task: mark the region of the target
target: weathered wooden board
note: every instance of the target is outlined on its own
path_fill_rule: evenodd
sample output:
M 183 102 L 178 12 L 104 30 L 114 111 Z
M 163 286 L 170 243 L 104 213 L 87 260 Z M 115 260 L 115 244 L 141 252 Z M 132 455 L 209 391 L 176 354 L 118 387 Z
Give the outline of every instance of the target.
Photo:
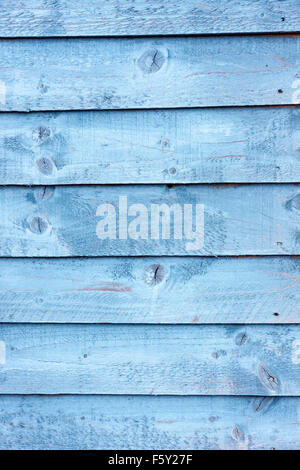
M 88 38 L 70 39 L 25 39 L 0 41 L 1 92 L 0 111 L 58 110 L 132 108 L 192 107 L 281 104 L 294 104 L 299 102 L 300 37 L 244 37 L 232 36 L 228 37 L 179 37 L 173 38 L 95 39 Z
M 174 395 L 253 395 L 298 396 L 300 384 L 300 330 L 298 325 L 216 325 L 118 325 L 2 324 L 0 328 L 0 340 L 5 346 L 0 367 L 0 394 L 119 394 Z
M 61 2 L 38 0 L 25 1 L 16 0 L 12 3 L 8 0 L 1 0 L 0 34 L 2 37 L 27 36 L 102 36 L 184 34 L 202 34 L 252 32 L 280 32 L 295 31 L 300 29 L 299 0 L 284 1 L 258 0 L 241 0 L 237 2 L 233 0 L 206 0 L 204 4 L 193 0 L 137 0 L 111 0 L 107 1 L 91 0 L 65 0 Z
M 300 412 L 300 398 L 286 397 L 279 398 L 221 397 L 152 397 L 134 396 L 130 397 L 94 396 L 64 396 L 56 397 L 34 396 L 1 396 L 0 401 L 0 449 L 170 449 L 214 449 L 231 449 L 235 450 L 252 449 L 300 449 L 300 427 L 298 423 Z
M 173 110 L 123 111 L 48 113 L 4 113 L 0 114 L 0 184 L 73 184 L 166 183 L 271 182 L 300 182 L 299 150 L 300 146 L 300 108 L 285 107 L 281 108 L 240 108 Z
M 207 258 L 129 258 L 13 259 L 0 259 L 0 322 L 102 323 L 300 323 L 300 294 L 299 290 L 300 270 L 300 258 L 292 257 Z
M 300 200 L 299 182 L 300 92 L 300 0 L 197 1 L 127 0 L 42 1 L 0 0 L 0 105 L 0 385 L 0 449 L 299 449 L 300 445 L 300 349 L 299 310 Z M 151 208 L 165 203 L 165 212 L 174 204 L 188 217 L 166 220 L 157 236 Z M 100 239 L 101 223 L 108 207 L 117 218 L 110 219 L 111 238 Z M 203 247 L 201 218 L 189 228 L 188 206 L 195 209 L 204 207 Z M 216 34 L 289 32 L 282 36 L 220 36 Z M 126 216 L 120 216 L 119 205 L 127 196 Z M 236 183 L 228 184 L 173 186 L 182 183 Z M 208 33 L 210 37 L 185 36 Z
M 152 185 L 142 186 L 79 186 L 37 187 L 33 188 L 12 186 L 0 188 L 0 210 L 1 214 L 0 227 L 0 255 L 22 257 L 80 256 L 195 255 L 213 256 L 222 255 L 245 255 L 300 254 L 299 221 L 300 217 L 299 204 L 300 198 L 299 185 L 290 184 L 282 185 L 270 184 L 266 185 L 198 185 L 169 187 Z M 170 206 L 177 204 L 182 213 L 188 214 L 186 204 L 193 210 L 193 218 L 195 223 L 196 205 L 204 208 L 204 228 L 200 222 L 197 226 L 197 243 L 190 246 L 192 237 L 186 235 L 187 225 L 184 216 L 180 224 L 176 223 L 175 228 L 181 230 L 182 239 L 174 239 L 173 214 L 170 214 L 170 233 L 155 233 L 152 229 L 155 219 L 151 205 L 157 209 L 162 204 Z M 110 208 L 116 213 L 116 231 L 110 223 L 110 236 L 117 239 L 100 239 L 105 235 L 99 234 L 99 225 L 105 225 L 108 218 L 98 215 L 104 204 L 111 204 Z M 136 217 L 132 216 L 133 204 L 142 204 L 146 222 L 141 225 L 144 230 L 148 219 L 148 227 L 145 231 L 145 239 L 133 239 L 142 227 L 135 228 Z M 121 196 L 127 199 L 128 214 L 127 225 L 124 217 L 119 219 L 119 210 L 122 204 Z M 203 232 L 204 231 L 204 246 L 200 249 Z

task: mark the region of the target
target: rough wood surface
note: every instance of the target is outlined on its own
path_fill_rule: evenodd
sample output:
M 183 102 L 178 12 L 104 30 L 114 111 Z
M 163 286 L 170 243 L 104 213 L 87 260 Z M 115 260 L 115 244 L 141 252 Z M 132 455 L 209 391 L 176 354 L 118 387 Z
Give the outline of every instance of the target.
M 282 108 L 242 108 L 171 110 L 125 111 L 42 113 L 4 113 L 0 114 L 0 184 L 74 184 L 171 183 L 265 182 L 300 182 L 299 148 L 300 144 L 300 108 Z
M 0 401 L 0 433 L 1 449 L 163 449 L 230 449 L 234 450 L 253 449 L 269 450 L 274 449 L 299 449 L 300 441 L 300 428 L 298 423 L 300 411 L 300 398 L 243 397 L 158 397 L 64 396 L 56 397 L 34 396 L 1 396 Z
M 141 0 L 60 0 L 0 0 L 0 157 L 0 424 L 0 449 L 300 449 L 300 351 L 299 310 L 300 200 L 299 182 L 299 136 L 300 0 L 183 1 Z M 119 219 L 119 196 L 127 196 L 128 204 L 145 204 L 150 237 L 150 204 L 204 204 L 204 247 L 189 251 L 190 238 L 175 239 L 171 222 L 171 239 L 131 239 Z M 117 210 L 116 239 L 100 240 L 95 233 L 102 215 L 96 209 L 103 203 L 113 204 Z M 286 35 L 234 36 L 230 34 L 290 32 Z M 173 183 L 236 183 L 177 186 Z
M 5 343 L 6 355 L 0 366 L 0 394 L 115 394 L 160 395 L 245 395 L 298 396 L 300 387 L 299 358 L 300 331 L 298 325 L 200 325 L 74 325 L 53 324 L 41 325 L 1 324 L 0 329 L 0 340 Z
M 271 255 L 282 254 L 300 255 L 300 237 L 299 233 L 300 201 L 299 185 L 289 184 L 269 185 L 199 185 L 166 187 L 150 185 L 144 186 L 77 186 L 37 187 L 33 188 L 12 186 L 0 188 L 0 235 L 1 241 L 0 256 L 30 257 L 73 256 L 197 255 L 212 256 L 223 255 Z M 152 239 L 151 223 L 151 204 L 161 205 L 163 202 L 169 206 L 177 202 L 184 211 L 184 204 L 192 204 L 195 219 L 196 204 L 204 204 L 204 246 L 200 249 L 191 249 L 187 237 L 182 233 L 183 239 L 174 239 L 171 214 L 170 239 L 162 239 L 161 230 L 158 239 Z M 148 222 L 147 239 L 119 239 L 119 196 L 127 196 L 128 209 L 133 204 L 143 204 L 148 212 Z M 97 226 L 104 218 L 96 215 L 97 208 L 104 203 L 112 204 L 116 212 L 116 239 L 99 239 L 96 233 Z M 128 215 L 128 225 L 137 217 Z
M 232 36 L 228 37 L 177 37 L 173 38 L 97 39 L 86 38 L 70 39 L 25 39 L 0 41 L 0 76 L 1 84 L 0 111 L 113 109 L 118 108 L 159 108 L 252 105 L 298 104 L 298 78 L 300 63 L 300 37 L 242 37 Z
M 300 258 L 290 257 L 208 258 L 153 258 L 123 258 L 19 259 L 0 259 L 0 322 L 73 323 L 262 323 L 300 323 L 300 295 L 299 290 L 300 268 Z
M 79 2 L 74 0 L 54 1 L 37 0 L 15 1 L 1 0 L 0 33 L 1 37 L 28 36 L 101 36 L 187 34 L 204 34 L 250 32 L 284 32 L 300 30 L 299 0 L 284 1 L 272 0 L 235 0 L 205 0 L 205 4 L 194 0 L 137 0 L 111 0 L 107 1 L 91 0 L 83 0 Z

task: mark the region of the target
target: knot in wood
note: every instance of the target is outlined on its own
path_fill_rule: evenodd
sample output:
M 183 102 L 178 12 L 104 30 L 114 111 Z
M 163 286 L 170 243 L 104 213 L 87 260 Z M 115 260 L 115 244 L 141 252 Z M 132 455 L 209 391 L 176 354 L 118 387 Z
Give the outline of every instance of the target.
M 146 284 L 154 286 L 162 282 L 163 279 L 165 275 L 165 271 L 162 265 L 158 264 L 154 264 L 154 265 L 149 266 L 145 272 L 144 278 L 146 283 Z
M 152 49 L 147 51 L 139 58 L 138 63 L 139 66 L 142 71 L 149 74 L 154 73 L 160 70 L 165 61 L 165 58 L 161 51 L 160 51 L 156 49 Z
M 52 173 L 53 167 L 52 161 L 48 159 L 43 157 L 36 161 L 38 167 L 42 174 L 49 175 Z
M 34 217 L 30 223 L 30 228 L 33 233 L 40 234 L 44 233 L 47 229 L 48 228 L 48 224 L 44 219 L 39 216 L 35 217 Z

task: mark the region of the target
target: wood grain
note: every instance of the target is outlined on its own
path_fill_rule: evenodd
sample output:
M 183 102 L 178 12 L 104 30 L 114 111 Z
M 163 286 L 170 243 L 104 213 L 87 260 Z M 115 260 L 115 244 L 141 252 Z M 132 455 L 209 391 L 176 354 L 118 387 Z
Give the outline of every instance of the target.
M 116 449 L 211 449 L 215 450 L 224 449 L 240 450 L 247 449 L 299 449 L 300 437 L 300 428 L 298 424 L 300 409 L 300 398 L 288 398 L 212 397 L 156 397 L 71 396 L 49 397 L 41 396 L 0 396 L 0 431 L 1 449 Z
M 284 1 L 272 0 L 242 0 L 238 2 L 231 0 L 224 2 L 220 0 L 206 0 L 204 4 L 193 0 L 186 1 L 174 0 L 141 0 L 137 1 L 131 0 L 113 0 L 102 2 L 98 0 L 82 0 L 78 2 L 71 0 L 65 0 L 61 2 L 38 0 L 25 1 L 15 0 L 12 4 L 7 0 L 1 0 L 0 32 L 2 37 L 27 36 L 110 36 L 182 34 L 207 34 L 249 32 L 283 32 L 299 30 L 299 2 L 294 0 Z
M 0 235 L 1 241 L 0 256 L 27 257 L 96 256 L 177 255 L 223 256 L 228 255 L 300 255 L 299 216 L 299 186 L 291 184 L 281 185 L 270 184 L 266 185 L 198 185 L 169 187 L 165 186 L 98 186 L 18 187 L 1 187 L 0 192 Z M 192 250 L 184 233 L 182 240 L 174 238 L 174 231 L 171 225 L 170 239 L 162 239 L 162 232 L 158 240 L 151 238 L 151 204 L 159 205 L 164 203 L 170 206 L 175 203 L 180 205 L 191 204 L 195 215 L 196 204 L 204 204 L 204 248 Z M 119 196 L 126 196 L 128 207 L 136 203 L 145 205 L 148 215 L 148 239 L 119 239 Z M 115 207 L 117 222 L 116 239 L 99 239 L 95 231 L 103 217 L 96 215 L 97 208 L 104 203 L 109 203 Z M 128 223 L 135 220 L 135 216 L 128 216 Z
M 84 394 L 201 395 L 245 395 L 298 396 L 300 383 L 298 353 L 300 338 L 299 325 L 216 325 L 114 325 L 2 324 L 0 328 L 0 340 L 6 344 L 6 360 L 0 367 L 0 394 Z
M 0 322 L 25 323 L 162 323 L 217 323 L 300 323 L 300 295 L 299 291 L 300 265 L 300 258 L 290 257 L 210 258 L 185 257 L 181 258 L 130 258 L 10 259 L 0 259 Z M 154 276 L 157 269 L 161 276 Z
M 300 331 L 299 289 L 300 199 L 299 182 L 299 134 L 300 0 L 184 1 L 140 0 L 104 1 L 0 0 L 0 278 L 0 449 L 299 449 Z M 172 239 L 119 239 L 120 225 L 118 215 L 116 239 L 97 239 L 98 205 L 112 203 L 118 212 L 119 196 L 127 196 L 129 204 L 144 204 L 150 213 L 151 204 L 204 204 L 204 247 L 189 251 L 187 238 Z M 238 36 L 232 34 L 280 32 L 288 35 Z
M 172 110 L 124 111 L 41 113 L 0 113 L 0 184 L 85 184 L 167 183 L 270 182 L 300 182 L 299 148 L 300 120 L 300 108 L 239 108 Z
M 86 38 L 72 39 L 25 39 L 0 41 L 0 78 L 3 91 L 0 102 L 0 111 L 116 109 L 114 108 L 160 108 L 294 104 L 298 103 L 297 81 L 300 64 L 300 37 L 242 37 L 232 36 L 228 37 L 177 37 L 173 38 L 97 39 Z

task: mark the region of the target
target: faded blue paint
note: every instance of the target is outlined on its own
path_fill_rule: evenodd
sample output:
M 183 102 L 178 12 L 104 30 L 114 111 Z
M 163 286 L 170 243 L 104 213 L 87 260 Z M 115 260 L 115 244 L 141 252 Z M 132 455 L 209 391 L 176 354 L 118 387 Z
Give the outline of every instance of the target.
M 300 323 L 299 294 L 300 261 L 298 257 L 269 257 L 206 258 L 196 257 L 95 258 L 45 259 L 0 259 L 0 322 L 28 323 L 108 323 L 214 323 L 219 324 L 242 323 Z
M 0 260 L 0 449 L 299 449 L 299 259 L 288 255 L 299 255 L 299 186 L 288 184 L 152 186 L 157 183 L 291 183 L 299 181 L 299 110 L 295 108 L 249 108 L 255 105 L 298 105 L 300 96 L 299 61 L 299 0 L 194 1 L 130 0 L 102 2 L 95 0 L 53 2 L 33 0 L 24 8 L 24 2 L 1 0 L 0 28 L 2 37 L 20 38 L 0 41 L 0 111 L 46 111 L 32 114 L 0 113 L 0 183 L 25 186 L 0 188 L 0 256 L 13 257 Z M 184 242 L 104 242 L 96 238 L 96 207 L 103 202 L 117 203 L 119 195 L 126 193 L 130 203 L 205 203 L 205 246 L 191 257 Z M 183 37 L 188 34 L 242 33 L 247 32 L 291 32 L 288 36 Z M 76 38 L 72 36 L 153 36 L 146 38 Z M 216 109 L 151 110 L 151 108 L 212 107 Z M 73 186 L 94 183 L 132 186 Z M 58 36 L 54 39 L 19 39 L 23 37 Z M 163 323 L 196 323 L 192 325 L 167 325 Z M 180 37 L 153 37 L 171 33 Z M 248 108 L 223 109 L 227 106 L 244 106 Z M 56 397 L 37 394 L 72 394 Z M 98 113 L 91 109 L 118 111 Z M 252 254 L 264 257 L 233 257 Z M 30 183 L 47 186 L 29 188 Z
M 65 110 L 197 107 L 296 104 L 295 94 L 300 66 L 299 44 L 300 37 L 231 36 L 227 37 L 193 37 L 114 39 L 40 39 L 0 40 L 0 77 L 6 88 L 6 99 L 0 106 L 1 111 Z
M 167 187 L 150 185 L 140 186 L 67 186 L 27 188 L 23 187 L 5 187 L 0 189 L 0 235 L 2 242 L 0 248 L 0 256 L 48 257 L 55 256 L 87 256 L 188 255 L 216 256 L 231 255 L 243 255 L 300 254 L 300 243 L 299 228 L 300 212 L 299 205 L 300 195 L 299 186 L 291 184 L 253 185 L 196 185 Z M 204 245 L 202 249 L 190 250 L 187 245 L 188 239 L 184 235 L 182 240 L 174 238 L 172 229 L 170 233 L 170 239 L 151 239 L 150 221 L 151 205 L 163 203 L 170 205 L 177 203 L 181 205 L 192 204 L 195 213 L 195 204 L 204 204 Z M 118 216 L 120 196 L 127 196 L 128 207 L 135 203 L 144 204 L 149 214 L 148 239 L 119 239 L 119 223 Z M 98 239 L 96 232 L 97 224 L 104 218 L 96 215 L 97 208 L 104 203 L 110 203 L 115 207 L 117 222 L 116 239 Z M 129 222 L 135 217 L 128 217 Z
M 0 432 L 2 449 L 129 449 L 231 449 L 235 450 L 250 449 L 299 449 L 300 435 L 299 419 L 300 415 L 300 398 L 252 397 L 200 397 L 86 396 L 82 395 L 53 397 L 39 396 L 0 396 Z
M 1 0 L 0 30 L 3 37 L 38 36 L 100 36 L 186 34 L 202 34 L 252 32 L 286 32 L 299 30 L 300 17 L 298 0 L 238 0 L 206 0 L 202 2 L 191 0 L 121 0 L 100 1 L 96 0 L 83 0 L 79 2 L 72 0 L 65 0 L 61 2 L 38 0 L 32 0 L 24 9 L 24 2 L 16 0 L 12 4 L 7 0 Z
M 85 184 L 164 183 L 269 182 L 298 182 L 300 178 L 299 154 L 300 108 L 265 108 L 242 108 L 158 110 L 44 113 L 0 113 L 0 180 L 2 184 Z
M 6 361 L 0 372 L 0 392 L 10 394 L 122 394 L 161 395 L 243 395 L 298 396 L 300 384 L 299 364 L 295 359 L 297 346 L 300 342 L 299 325 L 117 325 L 3 324 L 0 328 L 0 339 L 6 343 Z

